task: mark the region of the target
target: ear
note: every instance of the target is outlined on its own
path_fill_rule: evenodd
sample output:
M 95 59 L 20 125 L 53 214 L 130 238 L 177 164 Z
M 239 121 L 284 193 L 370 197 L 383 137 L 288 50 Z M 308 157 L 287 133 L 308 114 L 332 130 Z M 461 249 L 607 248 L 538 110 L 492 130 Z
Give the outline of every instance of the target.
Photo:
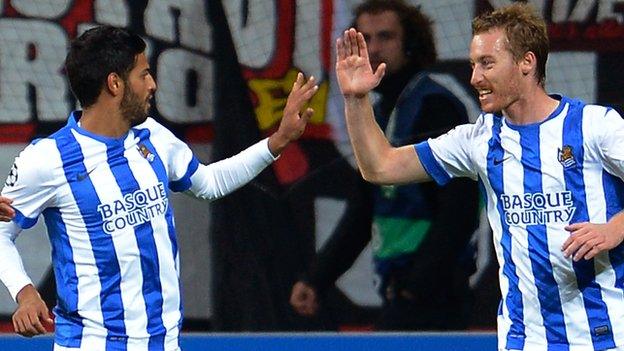
M 519 63 L 521 71 L 525 76 L 535 71 L 537 63 L 537 59 L 535 55 L 532 51 L 527 51 L 522 58 Z
M 123 93 L 123 87 L 124 83 L 122 78 L 116 73 L 112 72 L 107 77 L 106 85 L 107 89 L 111 95 L 116 96 Z

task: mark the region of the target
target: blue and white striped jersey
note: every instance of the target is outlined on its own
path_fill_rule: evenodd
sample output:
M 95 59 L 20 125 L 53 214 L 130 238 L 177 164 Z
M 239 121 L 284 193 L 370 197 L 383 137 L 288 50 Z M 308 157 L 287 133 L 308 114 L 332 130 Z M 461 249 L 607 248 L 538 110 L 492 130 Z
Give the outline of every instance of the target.
M 570 234 L 564 228 L 567 224 L 581 222 L 605 223 L 624 207 L 624 121 L 615 110 L 563 97 L 554 96 L 561 101 L 557 109 L 543 122 L 529 125 L 513 125 L 500 115 L 483 113 L 474 125 L 463 125 L 436 139 L 432 139 L 415 146 L 423 166 L 438 183 L 443 184 L 452 177 L 465 176 L 478 180 L 487 198 L 487 213 L 493 232 L 497 256 L 500 267 L 499 274 L 502 297 L 498 320 L 499 349 L 552 350 L 602 350 L 624 345 L 624 245 L 619 246 L 592 259 L 576 262 L 564 257 L 561 247 Z
M 151 118 L 131 129 L 125 137 L 117 139 L 98 136 L 80 128 L 77 122 L 80 112 L 73 112 L 66 126 L 51 136 L 30 145 L 18 157 L 2 194 L 12 199 L 17 213 L 14 222 L 0 225 L 0 237 L 14 239 L 19 231 L 34 226 L 40 213 L 44 216 L 52 248 L 52 257 L 57 285 L 58 303 L 54 310 L 56 330 L 56 350 L 177 350 L 182 314 L 179 280 L 179 261 L 173 214 L 169 201 L 169 191 L 189 191 L 202 198 L 214 198 L 224 195 L 245 183 L 273 161 L 265 140 L 246 150 L 247 154 L 205 166 L 200 164 L 187 145 Z M 10 272 L 2 271 L 2 278 L 14 297 L 29 280 L 22 268 Z

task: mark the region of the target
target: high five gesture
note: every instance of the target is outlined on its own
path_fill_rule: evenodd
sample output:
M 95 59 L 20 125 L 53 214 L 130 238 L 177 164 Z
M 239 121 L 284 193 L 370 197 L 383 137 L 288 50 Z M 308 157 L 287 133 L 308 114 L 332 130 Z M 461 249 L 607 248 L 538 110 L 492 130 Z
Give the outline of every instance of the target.
M 277 131 L 270 136 L 268 143 L 271 153 L 275 156 L 279 155 L 288 144 L 297 139 L 303 134 L 304 130 L 314 111 L 311 107 L 303 108 L 309 103 L 311 99 L 317 91 L 318 87 L 315 82 L 315 77 L 310 77 L 307 81 L 302 73 L 298 73 L 296 80 L 289 95 L 284 109 L 283 116 Z
M 385 73 L 386 64 L 382 62 L 374 73 L 370 63 L 366 41 L 362 34 L 351 28 L 345 32 L 342 38 L 337 39 L 337 53 L 336 70 L 338 82 L 342 92 L 345 96 L 351 96 L 362 97 L 378 85 Z
M 423 168 L 413 147 L 409 145 L 395 148 L 390 145 L 374 118 L 373 110 L 367 94 L 378 85 L 385 74 L 386 64 L 381 62 L 374 73 L 370 61 L 367 45 L 362 33 L 351 28 L 344 32 L 343 38 L 337 39 L 336 73 L 340 88 L 345 100 L 345 116 L 349 135 L 360 171 L 364 179 L 370 182 L 380 184 L 399 184 L 417 181 L 429 180 L 429 176 Z

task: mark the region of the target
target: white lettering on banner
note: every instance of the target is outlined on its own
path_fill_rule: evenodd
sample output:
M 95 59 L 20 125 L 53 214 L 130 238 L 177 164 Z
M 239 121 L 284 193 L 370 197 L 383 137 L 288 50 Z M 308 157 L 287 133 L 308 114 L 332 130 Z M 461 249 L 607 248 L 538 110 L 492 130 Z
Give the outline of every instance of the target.
M 321 4 L 319 0 L 297 0 L 295 27 L 295 46 L 293 54 L 293 65 L 297 67 L 308 75 L 313 75 L 319 81 L 324 76 L 323 73 L 320 45 L 321 41 L 321 35 L 320 22 L 323 15 L 321 12 Z
M 127 27 L 129 24 L 129 11 L 127 3 L 123 1 L 113 0 L 95 0 L 94 6 L 95 8 L 95 21 L 101 24 L 108 24 L 119 27 Z
M 174 43 L 176 39 L 176 31 L 179 31 L 179 41 L 182 46 L 202 51 L 209 54 L 212 50 L 212 27 L 208 20 L 208 15 L 205 0 L 153 0 L 149 2 L 145 12 L 145 29 L 147 34 L 170 43 Z M 180 10 L 178 21 L 179 28 L 175 28 L 174 16 L 172 12 L 173 9 Z
M 623 17 L 621 13 L 615 11 L 615 7 L 622 4 L 622 0 L 600 0 L 598 4 L 598 9 L 596 21 L 599 23 L 605 20 L 610 19 L 615 19 L 619 23 L 623 23 Z
M 11 3 L 12 7 L 21 14 L 28 17 L 42 18 L 47 19 L 54 19 L 59 17 L 66 13 L 72 4 L 73 0 L 40 0 L 36 1 L 30 0 L 12 0 Z
M 223 5 L 229 27 L 240 64 L 253 69 L 257 69 L 262 68 L 269 64 L 274 55 L 276 48 L 277 18 L 276 11 L 276 4 L 272 1 L 255 1 L 230 0 L 223 1 Z M 248 9 L 243 9 L 243 3 L 247 3 Z M 247 18 L 243 18 L 243 13 L 248 13 Z
M 596 5 L 596 1 L 578 1 L 573 8 L 569 17 L 567 20 L 573 22 L 585 22 L 591 19 L 591 14 L 596 13 L 596 23 L 599 23 L 607 19 L 615 19 L 618 23 L 622 23 L 622 15 L 614 11 L 614 7 L 615 3 L 621 3 L 621 1 L 611 0 L 600 0 L 597 5 L 598 9 L 594 12 Z M 565 19 L 561 21 L 562 23 Z
M 195 123 L 213 120 L 214 102 L 214 61 L 204 55 L 212 50 L 212 30 L 204 0 L 153 0 L 148 3 L 145 12 L 145 39 L 148 43 L 148 56 L 154 64 L 159 86 L 155 106 L 164 119 L 179 123 Z M 71 106 L 71 93 L 63 68 L 70 29 L 46 20 L 30 19 L 1 18 L 0 39 L 0 123 L 24 123 L 32 121 L 35 115 L 40 122 L 63 121 L 71 110 L 81 106 Z M 242 0 L 231 0 L 224 5 L 241 64 L 250 68 L 266 68 L 275 57 L 277 48 L 278 7 L 275 1 L 250 1 L 245 10 Z M 292 66 L 318 78 L 323 77 L 321 24 L 322 0 L 298 0 L 293 31 L 283 38 L 294 42 L 293 53 L 284 51 L 283 55 L 292 55 L 292 60 L 271 69 L 280 72 Z M 93 21 L 75 23 L 78 36 L 86 29 L 102 23 L 122 27 L 130 25 L 130 3 L 112 0 L 93 0 Z M 31 1 L 19 0 L 15 9 L 21 14 L 56 19 L 69 12 L 75 2 L 59 1 L 49 6 L 39 1 L 35 7 Z M 158 52 L 152 52 L 150 43 L 155 40 L 163 40 L 174 45 L 177 39 L 182 47 L 171 48 Z M 188 73 L 193 72 L 197 80 L 197 89 L 189 92 Z M 177 20 L 172 10 L 180 11 Z
M 490 5 L 494 8 L 499 8 L 511 5 L 514 1 L 512 0 L 489 0 Z
M 553 2 L 551 18 L 553 23 L 559 23 L 567 21 L 568 16 L 570 9 L 570 4 L 569 0 L 554 0 Z M 577 9 L 580 6 L 576 6 Z
M 596 24 L 609 19 L 615 19 L 619 24 L 623 22 L 624 18 L 621 13 L 616 12 L 615 4 L 622 4 L 621 0 L 578 1 L 576 0 L 572 6 L 571 0 L 553 0 L 551 3 L 551 19 L 552 23 L 576 22 L 587 22 L 594 13 L 596 17 L 595 20 Z M 538 12 L 545 16 L 547 11 L 546 2 L 543 0 L 531 0 L 527 1 L 534 6 Z M 501 8 L 512 4 L 515 1 L 509 0 L 489 0 L 489 3 L 495 8 Z
M 510 195 L 502 194 L 500 199 L 502 203 L 505 216 L 505 220 L 508 225 L 541 225 L 549 223 L 569 223 L 576 209 L 573 205 L 572 195 L 570 191 L 564 191 L 552 193 L 525 193 L 521 195 L 515 194 Z
M 579 1 L 574 7 L 570 13 L 569 17 L 567 18 L 563 16 L 558 17 L 559 22 L 572 21 L 572 22 L 583 21 L 589 17 L 596 4 L 595 5 L 595 1 Z M 565 7 L 568 9 L 569 5 Z M 557 1 L 558 3 L 563 1 Z
M 158 110 L 167 120 L 181 123 L 209 121 L 213 119 L 214 91 L 215 93 L 213 73 L 214 69 L 213 61 L 206 57 L 180 49 L 169 49 L 159 54 L 157 65 L 157 75 L 160 86 L 156 92 L 156 101 Z M 196 73 L 197 83 L 195 92 L 195 106 L 189 106 L 186 102 L 188 93 L 186 77 L 190 71 Z
M 508 6 L 514 3 L 516 1 L 510 0 L 489 0 L 490 4 L 496 9 Z M 530 3 L 539 13 L 543 13 L 543 12 L 545 5 L 545 1 L 543 0 L 529 0 L 528 3 Z M 554 0 L 555 2 L 558 0 Z
M 57 24 L 46 21 L 21 19 L 8 19 L 2 18 L 0 24 L 0 121 L 6 123 L 22 123 L 31 121 L 31 101 L 29 97 L 29 85 L 34 87 L 36 98 L 35 102 L 39 120 L 44 121 L 57 121 L 66 119 L 69 109 L 67 98 L 68 86 L 62 72 L 68 41 L 64 30 Z M 33 45 L 32 56 L 28 56 L 30 45 Z
M 128 226 L 136 226 L 149 221 L 157 216 L 165 214 L 168 204 L 164 183 L 160 182 L 158 184 L 146 189 L 139 189 L 123 196 L 123 200 L 115 200 L 109 203 L 100 204 L 97 209 L 101 214 L 103 222 L 103 229 L 106 233 L 111 234 L 117 230 L 122 230 Z

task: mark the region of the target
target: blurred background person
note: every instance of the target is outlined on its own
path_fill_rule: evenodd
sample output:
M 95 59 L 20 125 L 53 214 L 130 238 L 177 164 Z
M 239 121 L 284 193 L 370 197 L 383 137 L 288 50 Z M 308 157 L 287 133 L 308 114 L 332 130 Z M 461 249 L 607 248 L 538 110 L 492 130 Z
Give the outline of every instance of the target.
M 290 302 L 297 313 L 307 316 L 315 315 L 319 309 L 319 296 L 348 269 L 372 237 L 375 268 L 379 278 L 379 291 L 383 300 L 381 313 L 375 324 L 377 330 L 436 330 L 463 329 L 468 326 L 470 292 L 468 285 L 468 278 L 473 269 L 472 255 L 468 252 L 468 242 L 478 223 L 478 193 L 476 184 L 468 180 L 455 180 L 443 188 L 432 184 L 414 184 L 398 186 L 365 186 L 363 191 L 371 192 L 373 201 L 367 216 L 366 204 L 362 205 L 359 221 L 343 220 L 319 253 L 307 272 L 293 287 Z M 387 64 L 386 75 L 375 90 L 374 109 L 376 120 L 390 142 L 395 146 L 411 144 L 437 136 L 468 120 L 465 105 L 428 69 L 437 61 L 431 21 L 420 9 L 401 0 L 369 0 L 354 9 L 354 27 L 365 36 L 373 69 L 383 62 Z

